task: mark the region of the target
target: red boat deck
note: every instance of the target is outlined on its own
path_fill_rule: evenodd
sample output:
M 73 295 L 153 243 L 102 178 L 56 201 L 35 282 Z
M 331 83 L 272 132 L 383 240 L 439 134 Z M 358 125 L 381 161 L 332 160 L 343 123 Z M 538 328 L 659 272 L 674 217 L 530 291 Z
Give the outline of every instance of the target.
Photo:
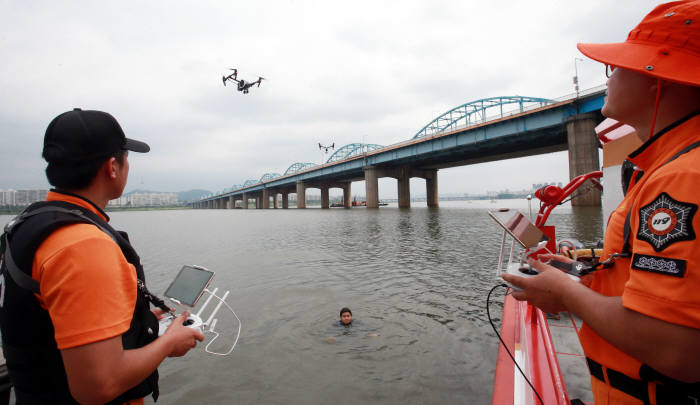
M 570 405 L 570 399 L 578 398 L 588 404 L 593 402 L 587 366 L 576 332 L 582 323 L 565 312 L 559 314 L 560 319 L 547 319 L 541 311 L 527 303 L 519 302 L 507 295 L 504 301 L 501 335 L 504 341 L 539 394 L 545 404 Z M 492 405 L 515 404 L 539 404 L 537 397 L 522 377 L 503 347 L 499 346 L 492 401 Z

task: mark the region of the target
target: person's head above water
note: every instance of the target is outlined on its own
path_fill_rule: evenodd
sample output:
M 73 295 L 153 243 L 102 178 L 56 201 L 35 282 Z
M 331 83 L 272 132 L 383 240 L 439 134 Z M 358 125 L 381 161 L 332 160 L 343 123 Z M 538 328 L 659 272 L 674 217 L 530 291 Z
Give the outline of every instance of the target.
M 352 322 L 352 313 L 350 309 L 346 307 L 345 307 L 340 310 L 340 322 L 344 325 L 350 325 Z

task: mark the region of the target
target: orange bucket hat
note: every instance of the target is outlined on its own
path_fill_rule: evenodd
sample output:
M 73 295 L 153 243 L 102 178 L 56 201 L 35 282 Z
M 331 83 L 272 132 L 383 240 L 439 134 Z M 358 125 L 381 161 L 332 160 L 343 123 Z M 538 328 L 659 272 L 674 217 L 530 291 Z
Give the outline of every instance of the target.
M 630 32 L 626 41 L 622 43 L 598 44 L 577 44 L 578 49 L 585 55 L 599 62 L 649 75 L 654 77 L 692 86 L 700 86 L 700 0 L 677 1 L 659 5 L 651 12 Z

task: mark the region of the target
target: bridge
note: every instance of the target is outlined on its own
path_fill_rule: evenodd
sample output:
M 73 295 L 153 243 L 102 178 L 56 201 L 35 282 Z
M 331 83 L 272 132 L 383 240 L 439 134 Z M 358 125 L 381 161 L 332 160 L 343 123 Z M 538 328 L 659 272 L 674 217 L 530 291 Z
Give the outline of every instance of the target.
M 283 208 L 289 208 L 289 194 L 296 194 L 297 208 L 306 208 L 306 190 L 311 188 L 321 189 L 321 208 L 329 208 L 329 188 L 343 189 L 343 207 L 352 207 L 350 183 L 365 180 L 366 207 L 378 208 L 378 178 L 391 177 L 397 180 L 399 207 L 410 207 L 410 178 L 415 177 L 426 179 L 427 206 L 438 207 L 438 173 L 440 169 L 567 150 L 569 155 L 570 178 L 599 169 L 598 141 L 593 128 L 601 119 L 600 110 L 603 104 L 605 87 L 586 90 L 578 95 L 556 100 L 520 96 L 496 97 L 467 102 L 436 117 L 406 141 L 387 146 L 372 144 L 351 143 L 337 150 L 323 165 L 306 162 L 293 162 L 283 174 L 270 172 L 189 204 L 196 208 L 235 208 L 240 200 L 242 208 L 248 208 L 249 200 L 254 199 L 256 208 L 270 208 L 271 197 L 274 208 L 279 208 L 280 194 Z M 573 205 L 600 205 L 600 193 L 596 191 L 573 199 Z

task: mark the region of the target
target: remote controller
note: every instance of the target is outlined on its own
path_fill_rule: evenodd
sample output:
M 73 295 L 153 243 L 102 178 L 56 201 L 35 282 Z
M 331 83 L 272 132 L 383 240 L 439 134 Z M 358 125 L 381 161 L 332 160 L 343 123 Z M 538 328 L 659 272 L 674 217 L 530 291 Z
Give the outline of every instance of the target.
M 203 329 L 203 323 L 200 317 L 191 313 L 183 323 L 183 325 L 187 327 L 199 330 L 201 332 Z M 177 316 L 171 315 L 167 315 L 159 320 L 159 330 L 158 335 L 161 336 L 163 335 L 172 322 Z
M 526 278 L 533 277 L 539 274 L 539 272 L 528 265 L 530 264 L 511 263 L 506 270 L 506 273 L 517 276 Z M 522 291 L 522 288 L 516 286 L 498 277 L 507 285 L 515 291 Z M 573 280 L 578 282 L 580 281 L 579 277 L 569 273 L 568 276 Z

